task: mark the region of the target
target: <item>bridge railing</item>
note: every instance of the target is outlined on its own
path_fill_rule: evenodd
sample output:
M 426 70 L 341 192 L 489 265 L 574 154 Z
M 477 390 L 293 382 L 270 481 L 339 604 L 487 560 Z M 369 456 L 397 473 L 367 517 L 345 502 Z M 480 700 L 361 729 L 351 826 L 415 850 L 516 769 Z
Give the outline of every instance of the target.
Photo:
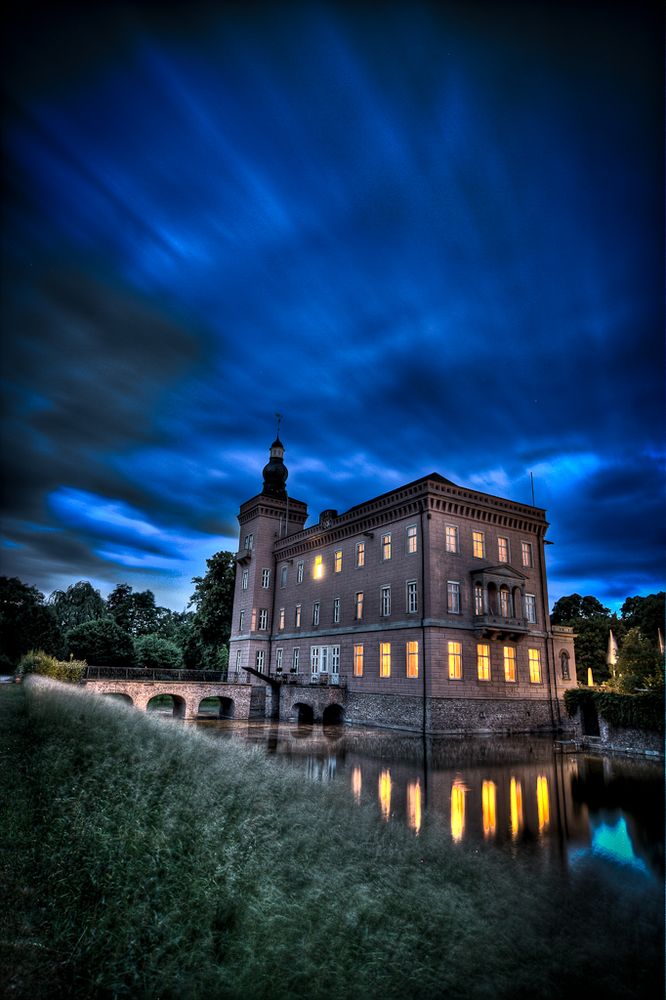
M 228 682 L 233 683 L 235 679 L 232 671 L 227 672 L 200 670 L 150 669 L 146 668 L 98 666 L 91 665 L 86 668 L 85 677 L 88 680 L 166 681 L 213 682 Z

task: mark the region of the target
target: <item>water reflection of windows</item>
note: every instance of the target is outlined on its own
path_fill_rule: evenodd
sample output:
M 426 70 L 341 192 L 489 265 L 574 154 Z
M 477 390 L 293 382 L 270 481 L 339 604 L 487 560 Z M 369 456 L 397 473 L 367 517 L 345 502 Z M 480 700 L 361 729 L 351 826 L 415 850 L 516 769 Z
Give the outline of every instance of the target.
M 357 803 L 360 803 L 362 787 L 362 774 L 360 766 L 356 765 L 352 768 L 351 782 L 353 795 Z
M 494 782 L 490 781 L 484 781 L 482 785 L 482 814 L 484 838 L 494 837 L 496 832 L 496 786 Z
M 416 780 L 407 784 L 407 821 L 409 828 L 413 830 L 417 833 L 420 831 L 422 819 L 421 796 L 421 789 L 420 782 L 417 778 Z
M 510 812 L 511 834 L 513 839 L 517 838 L 521 832 L 523 827 L 523 816 L 522 787 L 520 781 L 512 777 L 510 783 Z
M 392 785 L 390 773 L 389 769 L 383 769 L 379 776 L 378 788 L 379 800 L 382 818 L 386 821 L 390 819 L 391 801 L 391 793 Z
M 547 778 L 543 775 L 537 776 L 537 798 L 538 820 L 538 829 L 540 834 L 544 832 L 548 829 L 550 822 L 550 816 L 549 795 Z
M 460 842 L 464 836 L 465 826 L 465 796 L 467 789 L 462 781 L 457 780 L 452 784 L 451 795 L 451 831 L 452 839 L 456 842 Z

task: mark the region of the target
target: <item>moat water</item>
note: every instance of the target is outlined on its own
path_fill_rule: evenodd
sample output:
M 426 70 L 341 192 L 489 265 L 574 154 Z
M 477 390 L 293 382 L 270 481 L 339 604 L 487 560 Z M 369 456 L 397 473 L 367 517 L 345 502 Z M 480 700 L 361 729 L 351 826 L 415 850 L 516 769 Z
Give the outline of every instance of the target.
M 353 799 L 376 810 L 378 823 L 402 823 L 418 834 L 425 824 L 437 824 L 451 840 L 471 845 L 492 843 L 500 850 L 551 859 L 568 868 L 587 862 L 609 876 L 620 872 L 633 883 L 653 889 L 664 882 L 664 763 L 649 760 L 571 753 L 550 738 L 424 739 L 417 735 L 365 728 L 210 720 L 195 723 L 220 741 L 237 740 L 256 746 L 301 771 L 305 781 L 344 783 Z

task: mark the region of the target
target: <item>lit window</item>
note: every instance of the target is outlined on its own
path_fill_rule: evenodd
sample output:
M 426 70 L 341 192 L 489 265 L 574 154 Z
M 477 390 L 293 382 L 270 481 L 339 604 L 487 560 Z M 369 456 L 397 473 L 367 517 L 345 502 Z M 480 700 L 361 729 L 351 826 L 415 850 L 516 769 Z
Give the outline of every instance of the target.
M 389 616 L 391 613 L 391 589 L 389 584 L 381 588 L 381 616 Z
M 407 553 L 417 553 L 417 525 L 411 525 L 406 527 Z
M 416 581 L 408 581 L 406 585 L 407 608 L 407 612 L 412 614 L 417 612 L 418 608 L 417 587 Z
M 315 557 L 313 569 L 313 575 L 314 579 L 321 579 L 323 575 L 323 557 L 319 555 Z
M 283 664 L 283 649 L 279 647 L 276 651 L 276 672 L 282 672 Z
M 245 610 L 241 610 L 240 612 L 239 619 L 239 632 L 243 633 L 244 629 L 245 615 Z
M 505 586 L 501 586 L 499 591 L 500 611 L 500 615 L 505 618 L 511 617 L 511 603 L 509 589 Z
M 498 537 L 498 557 L 500 563 L 509 563 L 509 545 L 508 538 L 504 537 Z
M 343 555 L 342 550 L 337 550 L 334 554 L 334 569 L 335 573 L 340 573 L 342 569 L 342 559 Z
M 449 613 L 460 614 L 460 586 L 459 582 L 447 581 L 447 609 Z
M 353 675 L 356 677 L 363 677 L 364 657 L 364 648 L 362 644 L 356 644 L 353 648 Z
M 284 630 L 285 626 L 285 608 L 279 608 L 279 624 L 278 626 L 280 630 Z
M 503 651 L 504 657 L 504 665 L 505 681 L 512 683 L 516 681 L 516 652 L 515 647 L 505 646 Z
M 267 609 L 260 609 L 259 614 L 259 630 L 266 630 L 268 622 L 268 613 Z
M 562 651 L 560 655 L 561 669 L 561 676 L 563 680 L 569 680 L 570 676 L 569 655 L 567 651 Z
M 409 678 L 418 678 L 418 641 L 408 641 L 406 644 L 406 676 Z
M 388 821 L 390 817 L 391 801 L 391 790 L 392 784 L 389 770 L 383 769 L 379 776 L 378 789 L 381 813 L 383 820 Z
M 320 658 L 320 646 L 312 646 L 310 650 L 310 668 L 312 674 L 318 674 L 319 670 Z
M 355 617 L 357 620 L 361 620 L 363 616 L 363 592 L 357 592 L 355 596 Z
M 536 599 L 535 595 L 525 594 L 525 615 L 528 623 L 534 624 L 537 622 L 536 609 Z
M 538 817 L 538 828 L 540 834 L 548 829 L 550 819 L 548 783 L 547 779 L 545 775 L 541 775 L 537 777 L 537 795 Z
M 320 602 L 313 602 L 313 607 L 312 622 L 313 626 L 319 625 L 320 617 Z
M 333 604 L 333 620 L 336 624 L 340 622 L 340 611 L 341 603 L 340 598 L 335 598 Z
M 457 680 L 462 679 L 462 643 L 455 641 L 448 641 L 448 663 L 449 679 Z
M 490 646 L 487 644 L 477 644 L 477 665 L 478 679 L 484 681 L 490 680 Z
M 300 651 L 300 647 L 293 648 L 292 657 L 292 669 L 294 673 L 298 673 L 299 669 Z
M 248 588 L 249 576 L 249 572 L 246 568 L 242 572 L 242 582 L 241 586 L 242 590 L 247 590 Z
M 483 781 L 482 786 L 482 813 L 484 837 L 489 838 L 494 836 L 496 832 L 496 786 L 494 782 L 490 781 Z
M 256 630 L 257 624 L 257 611 L 253 608 L 251 612 L 251 625 L 250 627 L 251 631 Z
M 510 784 L 510 814 L 511 834 L 513 839 L 517 838 L 521 831 L 523 826 L 523 817 L 522 788 L 521 783 L 512 776 Z
M 387 642 L 382 642 L 380 645 L 380 677 L 389 677 L 391 670 L 391 644 Z
M 523 567 L 531 568 L 533 566 L 532 547 L 532 543 L 523 541 L 521 544 L 522 563 Z
M 475 615 L 484 615 L 484 593 L 482 584 L 477 582 L 474 587 Z
M 280 587 L 283 588 L 287 585 L 288 572 L 288 568 L 286 565 L 281 567 L 280 574 Z
M 446 525 L 445 529 L 446 551 L 452 553 L 459 553 L 459 530 L 457 526 L 451 525 Z
M 249 551 L 253 549 L 253 541 L 254 537 L 252 533 L 245 536 L 244 545 L 245 550 Z
M 265 650 L 257 650 L 255 654 L 255 666 L 258 671 L 263 672 L 265 660 Z
M 421 799 L 421 788 L 419 778 L 414 781 L 407 784 L 407 820 L 409 828 L 418 833 L 421 827 L 422 816 Z
M 465 824 L 465 795 L 467 788 L 459 779 L 453 782 L 451 790 L 451 834 L 454 842 L 460 842 L 464 836 Z
M 295 627 L 301 627 L 301 614 L 302 608 L 301 604 L 297 604 L 295 608 Z
M 304 578 L 304 562 L 300 561 L 297 565 L 297 583 L 302 583 Z
M 360 568 L 365 565 L 365 542 L 357 542 L 356 545 L 356 566 Z
M 481 531 L 472 531 L 473 549 L 473 556 L 476 558 L 485 558 L 485 542 L 484 533 Z
M 384 561 L 391 559 L 391 533 L 386 534 L 382 535 L 382 557 Z
M 528 652 L 529 667 L 530 683 L 541 683 L 541 654 L 539 649 L 530 648 Z
M 270 585 L 270 570 L 265 568 L 262 571 L 262 585 L 261 583 L 263 589 L 269 589 Z

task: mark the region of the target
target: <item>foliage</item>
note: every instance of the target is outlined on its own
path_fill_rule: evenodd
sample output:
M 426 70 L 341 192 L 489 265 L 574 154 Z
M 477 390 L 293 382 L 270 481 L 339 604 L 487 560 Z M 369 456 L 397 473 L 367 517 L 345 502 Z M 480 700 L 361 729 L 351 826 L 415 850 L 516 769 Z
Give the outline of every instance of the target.
M 565 691 L 564 698 L 567 711 L 570 716 L 574 716 L 577 710 L 587 703 L 594 703 L 598 712 L 607 722 L 616 727 L 638 729 L 660 733 L 664 733 L 664 703 L 663 694 L 657 691 L 638 694 L 625 694 L 588 688 L 578 688 Z
M 658 650 L 658 630 L 664 635 L 664 625 L 666 593 L 663 591 L 656 594 L 652 594 L 645 597 L 636 596 L 627 598 L 623 604 L 620 612 L 623 625 L 629 630 L 638 628 L 642 634 L 651 644 L 654 648 Z
M 52 609 L 45 605 L 44 595 L 34 587 L 25 584 L 17 578 L 0 577 L 0 650 L 14 665 L 29 649 L 39 647 L 54 655 L 62 655 L 65 651 L 64 640 Z
M 179 669 L 183 667 L 183 654 L 179 647 L 174 643 L 155 635 L 138 636 L 134 641 L 134 651 L 137 666 L 148 669 Z
M 552 625 L 565 625 L 574 627 L 575 631 L 574 645 L 576 658 L 577 678 L 582 685 L 587 682 L 588 668 L 592 669 L 595 682 L 600 683 L 609 679 L 610 673 L 606 662 L 609 634 L 612 628 L 617 638 L 618 628 L 618 619 L 593 596 L 582 596 L 577 593 L 560 598 L 555 604 L 551 616 Z
M 574 592 L 574 594 L 560 598 L 554 605 L 550 618 L 553 625 L 574 625 L 582 621 L 593 619 L 599 616 L 606 617 L 610 615 L 610 610 L 604 606 L 594 596 L 582 596 Z
M 49 596 L 48 605 L 52 608 L 59 626 L 63 632 L 87 621 L 103 617 L 105 613 L 105 603 L 98 590 L 94 589 L 90 581 L 80 581 L 68 587 L 66 591 L 56 590 Z
M 627 632 L 622 642 L 614 672 L 613 685 L 617 687 L 620 691 L 631 692 L 639 688 L 663 686 L 663 663 L 655 647 L 641 631 L 637 626 Z
M 19 662 L 18 672 L 23 675 L 33 673 L 48 677 L 55 680 L 72 683 L 76 683 L 84 678 L 87 665 L 85 661 L 71 659 L 62 661 L 50 656 L 41 650 L 33 650 L 24 655 Z
M 149 590 L 138 592 L 134 592 L 132 587 L 124 582 L 116 586 L 107 599 L 106 606 L 108 612 L 120 627 L 134 637 L 141 635 L 152 634 L 157 630 L 159 615 L 153 592 Z
M 610 1000 L 651 997 L 660 967 L 663 920 L 660 888 L 641 883 L 640 892 L 623 894 L 580 864 L 563 881 L 546 865 L 535 881 L 532 868 L 521 859 L 451 844 L 434 825 L 424 824 L 418 837 L 397 824 L 377 824 L 373 807 L 355 806 L 346 788 L 311 784 L 248 747 L 226 744 L 223 751 L 205 736 L 72 688 L 55 690 L 20 686 L 10 691 L 14 711 L 5 716 L 3 743 L 12 754 L 0 780 L 12 785 L 11 810 L 3 816 L 2 842 L 15 844 L 6 871 L 12 902 L 5 938 L 15 943 L 7 968 L 26 994 L 44 1000 L 49 996 L 130 998 L 271 1000 L 304 997 L 314 1000 L 395 1000 L 415 996 L 426 1000 L 462 994 L 472 1000 L 598 995 Z M 7 692 L 0 691 L 0 712 L 8 703 Z
M 219 650 L 228 645 L 230 635 L 235 581 L 236 564 L 234 554 L 222 550 L 206 561 L 207 571 L 204 577 L 194 577 L 195 590 L 190 602 L 195 608 L 191 631 L 185 651 L 187 665 L 199 668 L 220 669 L 209 665 L 213 662 L 218 662 Z
M 86 660 L 90 665 L 111 666 L 131 666 L 134 662 L 134 650 L 131 637 L 111 619 L 103 618 L 84 623 L 68 631 L 66 635 L 70 651 L 74 656 Z

